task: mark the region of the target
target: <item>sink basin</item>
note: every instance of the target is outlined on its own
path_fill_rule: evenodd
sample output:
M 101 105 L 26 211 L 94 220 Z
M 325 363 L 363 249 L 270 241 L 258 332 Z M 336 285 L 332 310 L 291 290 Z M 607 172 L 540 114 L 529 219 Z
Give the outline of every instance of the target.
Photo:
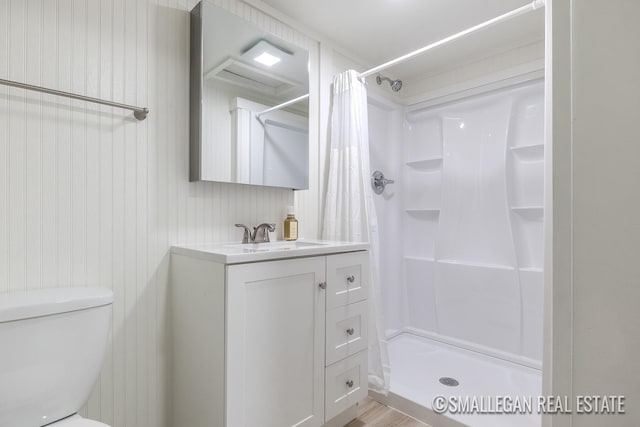
M 230 244 L 224 245 L 224 247 L 237 249 L 246 251 L 247 252 L 256 252 L 277 251 L 324 246 L 328 243 L 298 241 L 275 241 L 273 242 L 238 244 Z

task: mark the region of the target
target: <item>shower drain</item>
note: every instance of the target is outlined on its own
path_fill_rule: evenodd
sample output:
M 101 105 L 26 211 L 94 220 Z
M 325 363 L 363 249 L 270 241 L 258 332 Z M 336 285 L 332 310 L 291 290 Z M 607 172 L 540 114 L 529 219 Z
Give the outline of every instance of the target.
M 441 377 L 439 380 L 440 383 L 446 386 L 449 386 L 454 387 L 459 385 L 459 383 L 456 379 L 449 377 Z

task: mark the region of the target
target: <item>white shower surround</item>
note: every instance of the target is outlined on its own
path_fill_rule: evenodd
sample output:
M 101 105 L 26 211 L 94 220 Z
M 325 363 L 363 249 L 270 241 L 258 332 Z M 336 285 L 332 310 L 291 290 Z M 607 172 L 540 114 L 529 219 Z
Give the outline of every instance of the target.
M 538 395 L 541 391 L 541 376 L 543 300 L 542 231 L 544 166 L 544 104 L 543 81 L 537 79 L 438 105 L 421 108 L 418 104 L 407 108 L 369 97 L 369 124 L 371 166 L 396 179 L 396 185 L 387 187 L 382 196 L 374 199 L 380 226 L 381 256 L 381 283 L 391 360 L 391 387 L 389 397 L 375 397 L 426 422 L 434 422 L 430 407 L 433 396 L 447 393 L 475 395 Z M 511 418 L 453 416 L 454 420 L 473 425 L 509 425 Z M 461 385 L 450 390 L 436 381 L 441 376 L 452 376 L 460 380 Z M 538 416 L 518 417 L 518 425 L 535 426 L 541 422 Z
M 405 137 L 407 162 L 404 178 L 406 219 L 405 226 L 405 282 L 409 304 L 408 328 L 417 333 L 535 367 L 540 367 L 542 338 L 542 288 L 543 120 L 543 87 L 540 83 L 461 101 L 448 105 L 408 114 Z
M 543 83 L 539 80 L 525 84 L 426 109 L 414 108 L 403 117 L 398 109 L 380 107 L 379 103 L 370 103 L 370 124 L 372 167 L 397 180 L 398 186 L 375 200 L 381 226 L 382 259 L 386 259 L 381 272 L 388 336 L 409 332 L 539 369 L 541 365 L 543 296 L 542 250 L 544 107 Z M 396 153 L 404 150 L 404 160 Z

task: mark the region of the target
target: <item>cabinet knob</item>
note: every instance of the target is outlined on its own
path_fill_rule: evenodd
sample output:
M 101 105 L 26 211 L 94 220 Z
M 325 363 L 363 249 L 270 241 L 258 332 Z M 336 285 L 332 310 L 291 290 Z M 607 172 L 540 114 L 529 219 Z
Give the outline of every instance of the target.
M 324 289 L 322 290 L 326 289 L 327 285 L 327 283 L 323 281 L 324 282 L 320 282 L 318 286 L 322 289 Z
M 355 280 L 355 276 L 353 275 L 348 275 L 346 279 L 348 283 L 353 283 Z
M 346 380 L 346 385 L 350 388 L 352 388 L 354 384 L 354 381 L 352 380 L 348 380 L 347 382 Z
M 346 330 L 347 335 L 351 335 L 350 336 L 354 334 L 354 328 L 350 328 Z

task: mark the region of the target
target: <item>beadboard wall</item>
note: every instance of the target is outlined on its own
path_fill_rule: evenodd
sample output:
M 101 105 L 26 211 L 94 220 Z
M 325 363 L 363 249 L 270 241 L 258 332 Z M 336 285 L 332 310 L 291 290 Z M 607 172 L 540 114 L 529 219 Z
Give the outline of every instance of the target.
M 126 111 L 0 86 L 0 292 L 44 287 L 100 285 L 114 290 L 113 321 L 104 370 L 82 414 L 115 427 L 167 427 L 171 381 L 167 374 L 168 343 L 166 305 L 170 246 L 176 243 L 237 240 L 242 236 L 233 223 L 282 222 L 285 207 L 294 201 L 294 191 L 215 183 L 188 183 L 188 129 L 189 11 L 196 2 L 192 0 L 0 0 L 0 77 L 147 107 L 151 114 L 141 123 Z M 249 5 L 233 0 L 220 0 L 219 5 L 292 42 L 308 48 L 313 59 L 318 52 L 318 43 Z M 298 192 L 299 203 L 316 206 L 317 192 Z M 312 186 L 317 186 L 317 168 L 312 163 Z

